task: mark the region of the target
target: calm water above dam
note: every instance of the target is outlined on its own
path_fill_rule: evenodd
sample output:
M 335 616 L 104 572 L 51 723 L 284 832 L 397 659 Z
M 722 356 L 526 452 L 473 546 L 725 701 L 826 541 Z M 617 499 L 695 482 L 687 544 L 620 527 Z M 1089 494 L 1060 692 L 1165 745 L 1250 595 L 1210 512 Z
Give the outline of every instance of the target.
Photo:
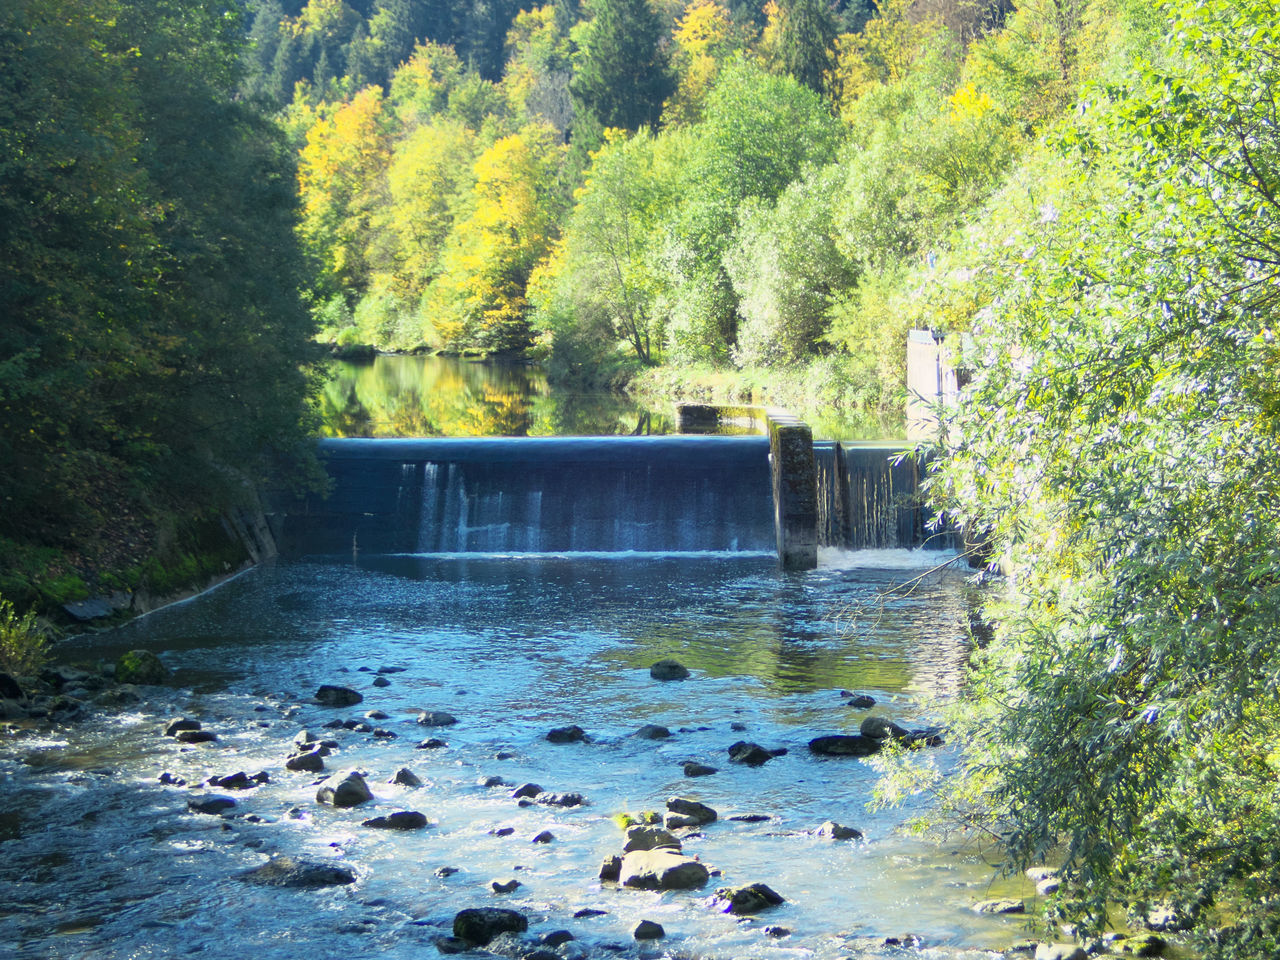
M 482 362 L 435 356 L 380 355 L 365 361 L 334 361 L 320 401 L 324 436 L 346 437 L 650 435 L 676 432 L 673 404 L 649 405 L 620 393 L 552 385 L 536 365 L 495 361 Z M 875 439 L 903 435 L 902 424 L 851 421 L 811 410 L 806 417 L 816 437 L 835 439 Z
M 937 553 L 826 552 L 818 571 L 781 575 L 771 554 L 518 557 L 408 555 L 280 561 L 247 573 L 211 593 L 94 638 L 81 653 L 105 657 L 139 645 L 160 651 L 176 675 L 177 691 L 145 687 L 145 702 L 54 733 L 18 730 L 5 737 L 0 765 L 0 942 L 5 956 L 111 959 L 238 955 L 268 960 L 433 957 L 457 909 L 491 905 L 515 908 L 529 916 L 532 935 L 567 928 L 577 939 L 559 949 L 565 957 L 858 958 L 901 955 L 882 938 L 918 933 L 934 956 L 979 955 L 1018 936 L 1017 922 L 976 915 L 971 903 L 999 892 L 974 851 L 919 843 L 894 832 L 907 810 L 869 811 L 875 772 L 864 759 L 814 757 L 805 746 L 814 735 L 855 731 L 865 712 L 846 707 L 841 690 L 869 693 L 880 702 L 873 712 L 920 724 L 959 683 L 968 586 L 959 574 L 937 574 L 881 603 L 880 592 L 917 574 Z M 600 862 L 622 846 L 614 814 L 659 809 L 676 793 L 717 807 L 722 818 L 687 839 L 685 849 L 719 872 L 702 891 L 657 893 L 617 889 L 596 879 Z M 304 727 L 340 742 L 327 767 L 365 770 L 377 799 L 353 811 L 316 804 L 316 775 L 284 770 L 293 738 Z M 253 887 L 237 877 L 276 853 L 348 863 L 361 878 L 353 886 L 314 891 Z M 187 813 L 187 799 L 215 790 L 160 785 L 164 772 L 192 784 L 238 771 L 269 773 L 269 782 L 241 793 L 229 818 Z M 760 881 L 782 893 L 787 903 L 746 923 L 708 908 L 715 888 Z M 511 792 L 524 781 L 587 798 L 582 807 L 519 806 Z M 362 819 L 403 809 L 426 813 L 430 828 L 400 834 L 361 827 Z M 200 719 L 220 740 L 186 747 L 159 732 L 176 714 Z M 741 739 L 788 752 L 757 769 L 728 762 L 726 748 Z M 364 703 L 345 709 L 320 707 L 311 698 L 320 683 L 345 684 L 364 693 Z M 321 727 L 376 710 L 389 737 Z M 654 682 L 647 667 L 673 656 L 693 670 L 687 682 Z M 864 842 L 831 842 L 811 832 L 829 819 L 864 830 Z M 556 745 L 544 739 L 549 728 L 573 723 L 583 726 L 593 742 Z M 666 927 L 667 939 L 640 948 L 629 931 L 646 917 Z M 447 710 L 459 719 L 453 727 L 428 729 L 414 722 L 421 710 Z M 719 768 L 715 775 L 689 779 L 680 765 L 691 759 Z M 667 725 L 671 738 L 651 741 L 633 735 L 645 723 Z M 414 789 L 387 782 L 403 766 L 424 782 Z M 492 880 L 519 879 L 516 892 L 496 897 L 487 887 Z M 446 748 L 416 749 L 430 735 L 448 741 Z M 929 755 L 948 764 L 946 746 Z M 552 843 L 529 842 L 548 829 Z

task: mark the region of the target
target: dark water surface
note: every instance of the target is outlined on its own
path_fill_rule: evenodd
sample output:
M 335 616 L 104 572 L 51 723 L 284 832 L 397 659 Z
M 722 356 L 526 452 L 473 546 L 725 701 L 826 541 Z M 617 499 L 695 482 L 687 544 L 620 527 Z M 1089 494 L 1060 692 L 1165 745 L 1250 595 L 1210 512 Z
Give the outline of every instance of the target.
M 876 773 L 868 760 L 814 757 L 805 744 L 820 734 L 854 731 L 866 713 L 845 707 L 840 690 L 871 693 L 881 713 L 918 724 L 959 684 L 969 586 L 959 574 L 931 575 L 911 590 L 880 596 L 938 558 L 904 551 L 825 553 L 819 570 L 800 575 L 779 574 L 770 555 L 387 556 L 270 563 L 204 595 L 95 638 L 80 654 L 106 657 L 136 646 L 155 648 L 175 673 L 176 689 L 144 688 L 145 702 L 71 728 L 10 731 L 0 743 L 0 955 L 27 958 L 146 958 L 237 955 L 263 959 L 432 958 L 457 909 L 493 905 L 524 911 L 534 934 L 568 928 L 577 939 L 560 950 L 565 957 L 857 958 L 901 956 L 880 940 L 912 932 L 924 938 L 924 957 L 980 956 L 1020 935 L 1012 922 L 972 913 L 972 902 L 998 893 L 975 852 L 911 840 L 895 830 L 910 810 L 868 810 Z M 617 889 L 596 879 L 601 860 L 622 848 L 615 813 L 660 809 L 676 793 L 718 808 L 722 818 L 686 840 L 685 849 L 721 873 L 703 891 L 658 893 Z M 377 800 L 353 811 L 316 804 L 314 775 L 283 770 L 292 739 L 303 727 L 341 742 L 328 768 L 365 770 Z M 237 877 L 276 853 L 350 864 L 361 878 L 352 886 L 310 892 L 250 886 Z M 267 771 L 271 782 L 237 795 L 237 815 L 227 818 L 188 814 L 187 799 L 213 791 L 160 785 L 163 771 L 192 783 L 238 771 Z M 786 904 L 745 923 L 709 909 L 716 887 L 764 881 L 786 898 Z M 165 719 L 180 714 L 200 719 L 221 738 L 214 745 L 186 747 L 158 733 Z M 583 807 L 519 806 L 510 793 L 524 781 L 587 797 Z M 422 811 L 431 828 L 399 834 L 362 827 L 362 819 L 402 809 Z M 730 764 L 725 749 L 741 739 L 789 751 L 759 769 Z M 310 699 L 321 683 L 347 684 L 365 694 L 358 707 L 326 709 Z M 389 716 L 372 722 L 397 736 L 320 729 L 330 719 L 360 718 L 371 709 Z M 678 658 L 694 672 L 687 682 L 656 683 L 647 667 L 665 657 Z M 834 843 L 811 832 L 831 818 L 865 831 L 865 842 Z M 550 728 L 573 723 L 585 728 L 593 742 L 557 745 L 544 739 Z M 667 939 L 641 948 L 629 933 L 645 917 L 665 926 Z M 414 722 L 420 710 L 447 710 L 460 720 L 454 727 L 427 729 Z M 686 759 L 720 768 L 712 777 L 684 778 Z M 418 789 L 387 783 L 406 765 L 424 782 Z M 647 722 L 672 728 L 666 741 L 633 736 Z M 487 883 L 511 877 L 523 884 L 513 893 L 495 897 Z M 445 749 L 414 749 L 429 735 L 447 740 Z M 741 813 L 769 816 L 756 824 L 727 819 Z M 944 766 L 952 761 L 945 746 L 927 755 Z M 603 910 L 601 917 L 573 919 L 582 907 Z M 377 669 L 389 667 L 387 687 L 374 686 Z M 546 845 L 529 842 L 544 829 L 556 838 Z M 509 786 L 482 786 L 493 775 Z

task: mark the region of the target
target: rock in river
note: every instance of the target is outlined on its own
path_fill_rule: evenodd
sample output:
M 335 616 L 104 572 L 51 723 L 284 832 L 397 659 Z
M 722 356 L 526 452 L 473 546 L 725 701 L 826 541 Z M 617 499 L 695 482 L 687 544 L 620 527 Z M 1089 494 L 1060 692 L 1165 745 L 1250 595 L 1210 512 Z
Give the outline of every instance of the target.
M 379 829 L 400 830 L 408 830 L 425 828 L 428 824 L 428 820 L 424 814 L 416 811 L 397 811 L 388 815 L 372 818 L 362 822 L 362 826 Z
M 169 672 L 156 654 L 145 650 L 132 650 L 121 655 L 116 664 L 115 681 L 121 684 L 164 684 L 169 678 Z
M 684 680 L 690 676 L 690 672 L 684 665 L 673 659 L 665 659 L 654 663 L 650 669 L 650 674 L 653 679 L 664 681 Z
M 417 723 L 424 726 L 450 726 L 459 722 L 455 716 L 445 711 L 422 711 L 417 718 Z
M 336 807 L 352 807 L 374 799 L 363 777 L 357 771 L 351 770 L 337 780 L 337 774 L 320 786 L 316 796 L 317 802 L 330 803 Z
M 316 700 L 320 705 L 336 707 L 350 706 L 362 702 L 363 697 L 359 692 L 347 687 L 326 684 L 319 687 L 315 695 Z
M 201 722 L 196 720 L 183 717 L 179 717 L 172 720 L 164 727 L 164 736 L 175 737 L 181 732 L 186 731 L 197 731 L 201 730 L 202 726 Z
M 668 829 L 672 829 L 701 826 L 716 821 L 718 814 L 714 809 L 698 801 L 680 797 L 674 796 L 665 801 L 669 812 L 665 818 L 665 825 Z
M 660 827 L 649 825 L 633 825 L 626 829 L 626 840 L 623 847 L 624 854 L 636 851 L 650 850 L 665 848 L 677 851 L 681 850 L 681 842 L 675 835 Z
M 515 910 L 495 908 L 468 908 L 456 914 L 453 923 L 454 936 L 473 945 L 485 945 L 502 933 L 522 933 L 528 930 L 528 920 Z
M 236 802 L 233 798 L 221 796 L 213 795 L 188 799 L 188 810 L 194 813 L 219 815 L 236 807 Z
M 296 888 L 316 888 L 354 883 L 356 879 L 356 873 L 346 865 L 320 862 L 285 856 L 274 857 L 262 866 L 241 875 L 243 881 L 263 885 Z
M 763 883 L 754 883 L 747 886 L 735 888 L 723 888 L 717 891 L 712 905 L 723 912 L 738 915 L 754 914 L 768 908 L 782 904 L 786 900 Z
M 546 740 L 552 743 L 562 744 L 578 742 L 587 742 L 589 739 L 585 731 L 576 724 L 551 729 L 546 735 Z
M 862 839 L 863 834 L 855 828 L 842 825 L 834 821 L 825 821 L 816 832 L 816 836 L 836 840 L 853 840 Z
M 665 937 L 665 930 L 659 923 L 648 920 L 641 920 L 632 931 L 632 935 L 635 940 L 641 941 L 661 939 Z
M 709 878 L 709 870 L 698 861 L 666 848 L 630 852 L 623 856 L 619 878 L 621 886 L 639 889 L 654 890 L 689 889 L 703 886 Z
M 886 717 L 880 716 L 872 716 L 864 719 L 860 726 L 860 735 L 876 740 L 882 740 L 890 738 L 899 739 L 905 739 L 911 735 L 911 731 Z
M 760 745 L 744 741 L 739 741 L 728 747 L 729 761 L 752 766 L 759 766 L 774 758 L 774 754 Z
M 881 740 L 863 735 L 830 735 L 813 738 L 808 745 L 812 753 L 829 756 L 866 756 L 877 752 L 881 747 Z

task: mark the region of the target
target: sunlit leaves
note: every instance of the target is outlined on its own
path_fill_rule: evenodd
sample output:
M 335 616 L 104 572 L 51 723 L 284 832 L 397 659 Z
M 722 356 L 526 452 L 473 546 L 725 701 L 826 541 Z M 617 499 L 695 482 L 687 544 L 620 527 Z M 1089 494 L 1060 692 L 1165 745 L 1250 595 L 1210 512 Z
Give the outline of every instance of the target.
M 989 536 L 1014 578 L 992 612 L 1001 627 L 976 679 L 988 709 L 969 732 L 972 767 L 1003 826 L 1005 850 L 1015 862 L 1065 855 L 1072 889 L 1050 908 L 1088 925 L 1105 923 L 1109 901 L 1121 900 L 1141 914 L 1155 899 L 1170 902 L 1210 956 L 1271 957 L 1278 923 L 1271 901 L 1256 894 L 1280 879 L 1270 815 L 1280 795 L 1274 770 L 1255 750 L 1280 727 L 1273 694 L 1280 681 L 1280 649 L 1275 640 L 1280 479 L 1275 463 L 1277 397 L 1272 332 L 1280 288 L 1276 257 L 1280 212 L 1276 205 L 1276 4 L 1270 0 L 1166 4 L 1174 22 L 1167 47 L 1096 101 L 1071 133 L 1053 139 L 1062 179 L 1030 187 L 1029 207 L 1039 210 L 990 261 L 996 294 L 976 328 L 972 361 L 976 381 L 947 439 L 952 458 L 938 485 L 955 513 Z M 1068 4 L 1037 8 L 1060 37 L 1079 27 Z

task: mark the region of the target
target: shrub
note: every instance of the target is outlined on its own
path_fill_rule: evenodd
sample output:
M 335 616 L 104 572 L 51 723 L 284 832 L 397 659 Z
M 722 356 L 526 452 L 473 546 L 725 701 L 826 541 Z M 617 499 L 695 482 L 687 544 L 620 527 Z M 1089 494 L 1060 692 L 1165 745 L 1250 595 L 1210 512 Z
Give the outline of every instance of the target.
M 36 674 L 47 658 L 48 638 L 36 622 L 35 614 L 29 611 L 19 617 L 10 600 L 0 599 L 0 670 L 15 676 L 27 676 Z

